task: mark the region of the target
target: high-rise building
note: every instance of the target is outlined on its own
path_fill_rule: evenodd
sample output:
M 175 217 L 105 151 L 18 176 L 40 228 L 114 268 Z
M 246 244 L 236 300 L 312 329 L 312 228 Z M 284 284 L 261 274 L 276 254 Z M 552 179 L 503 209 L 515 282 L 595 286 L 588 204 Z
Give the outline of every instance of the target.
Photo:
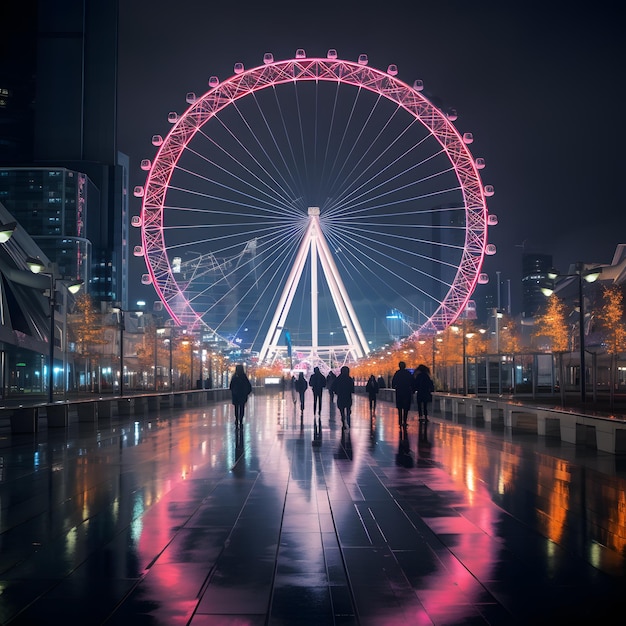
M 553 267 L 553 260 L 552 255 L 533 253 L 524 253 L 522 257 L 522 317 L 533 317 L 546 305 L 546 298 L 541 289 L 552 286 L 552 280 L 547 276 Z
M 55 260 L 60 276 L 82 280 L 89 285 L 92 266 L 91 239 L 89 235 L 87 205 L 94 210 L 99 207 L 99 192 L 84 174 L 62 168 L 0 168 L 0 200 L 19 224 L 32 238 L 48 258 Z
M 87 289 L 99 300 L 116 300 L 127 306 L 128 235 L 128 158 L 117 151 L 117 80 L 118 0 L 22 0 L 18 3 L 9 0 L 0 57 L 0 129 L 9 129 L 0 142 L 0 168 L 23 168 L 13 176 L 29 178 L 31 172 L 48 180 L 38 188 L 12 187 L 27 195 L 29 203 L 40 206 L 35 216 L 27 216 L 19 209 L 20 199 L 3 196 L 2 200 L 23 227 L 40 243 L 53 262 L 70 269 L 68 257 L 89 247 L 90 260 L 75 258 L 73 264 L 90 263 L 89 269 L 74 267 L 88 277 Z M 46 194 L 59 192 L 46 186 L 55 173 L 63 171 L 66 193 L 65 200 Z M 81 198 L 71 190 L 70 172 L 74 181 L 83 181 L 90 191 L 75 208 L 70 203 Z

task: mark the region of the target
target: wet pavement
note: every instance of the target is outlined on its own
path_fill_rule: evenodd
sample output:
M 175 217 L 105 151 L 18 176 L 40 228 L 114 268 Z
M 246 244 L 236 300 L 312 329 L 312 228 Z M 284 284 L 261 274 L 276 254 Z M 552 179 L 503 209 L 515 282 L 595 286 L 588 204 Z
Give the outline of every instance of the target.
M 339 624 L 621 624 L 626 603 L 626 474 L 619 457 L 504 431 L 492 432 L 480 423 L 454 424 L 451 416 L 435 415 L 424 430 L 412 415 L 406 433 L 398 428 L 395 408 L 381 401 L 371 418 L 365 396 L 356 396 L 350 431 L 344 430 L 325 393 L 321 420 L 314 427 L 311 395 L 302 419 L 289 394 L 253 395 L 241 431 L 235 429 L 233 407 L 225 401 L 209 406 L 165 410 L 139 418 L 114 418 L 96 428 L 72 422 L 67 432 L 42 429 L 37 435 L 0 436 L 0 624 L 220 625 Z

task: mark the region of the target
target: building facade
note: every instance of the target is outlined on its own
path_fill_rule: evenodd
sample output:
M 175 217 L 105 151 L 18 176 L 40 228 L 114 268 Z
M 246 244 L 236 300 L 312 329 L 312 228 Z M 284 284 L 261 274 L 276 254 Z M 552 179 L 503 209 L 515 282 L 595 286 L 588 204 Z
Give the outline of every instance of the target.
M 54 263 L 67 268 L 68 275 L 78 274 L 88 278 L 87 289 L 97 300 L 127 304 L 128 234 L 128 158 L 117 150 L 117 88 L 118 0 L 82 0 L 23 0 L 19 3 L 9 0 L 0 60 L 0 166 L 9 170 L 22 167 L 23 173 L 7 174 L 17 179 L 3 189 L 22 194 L 13 198 L 6 194 L 1 199 L 20 223 L 45 249 Z M 20 207 L 23 197 L 37 210 L 37 214 L 28 216 Z M 55 178 L 62 185 L 54 187 Z
M 524 253 L 522 257 L 522 317 L 527 318 L 532 318 L 546 305 L 546 298 L 542 291 L 542 288 L 553 287 L 553 280 L 547 275 L 553 270 L 553 260 L 552 255 L 535 253 Z

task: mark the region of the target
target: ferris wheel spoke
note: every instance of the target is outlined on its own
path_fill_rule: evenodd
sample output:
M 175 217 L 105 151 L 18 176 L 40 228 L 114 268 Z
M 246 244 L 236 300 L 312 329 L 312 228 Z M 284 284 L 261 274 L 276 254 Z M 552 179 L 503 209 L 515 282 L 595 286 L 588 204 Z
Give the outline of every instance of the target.
M 294 188 L 303 189 L 305 186 L 302 178 L 300 169 L 297 165 L 297 161 L 291 136 L 287 128 L 286 120 L 275 85 L 272 90 L 279 115 L 281 126 L 291 159 L 291 165 L 287 165 L 287 172 L 289 172 L 294 184 Z M 283 162 L 285 162 L 282 150 L 279 149 Z M 294 192 L 294 198 L 299 197 Z M 298 180 L 293 176 L 297 174 Z
M 337 163 L 339 158 L 343 151 L 343 147 L 354 116 L 360 90 L 360 86 L 356 91 L 347 120 L 344 124 L 343 132 L 340 140 L 335 148 L 335 155 L 328 173 L 336 171 Z M 333 184 L 332 179 L 329 179 L 328 184 L 329 189 L 332 189 Z
M 352 242 L 357 242 L 361 243 L 369 250 L 371 254 L 375 252 L 390 261 L 397 257 L 398 250 L 402 250 L 407 257 L 414 259 L 414 262 L 423 261 L 430 263 L 435 263 L 441 266 L 456 270 L 458 264 L 452 263 L 438 257 L 429 256 L 425 254 L 407 248 L 405 242 L 399 242 L 396 246 L 386 243 L 375 237 L 366 237 L 354 232 L 349 233 L 345 232 L 341 236 Z M 441 280 L 436 278 L 430 273 L 413 266 L 406 265 L 407 269 L 413 270 L 436 280 L 440 283 L 449 286 L 447 282 Z M 457 246 L 451 246 L 444 244 L 439 244 L 443 247 L 461 250 L 464 248 Z M 431 241 L 422 241 L 423 245 L 436 246 Z M 414 239 L 401 237 L 401 239 L 407 239 L 412 243 L 416 243 Z M 391 251 L 388 253 L 384 253 L 380 248 L 384 248 Z
M 417 243 L 456 251 L 460 254 L 464 249 L 464 245 L 421 239 L 396 233 L 382 233 L 378 232 L 374 233 L 369 229 L 360 229 L 353 226 L 342 229 L 342 236 L 350 237 L 354 239 L 359 238 L 359 240 L 368 245 L 375 244 L 395 249 L 401 244 L 406 246 Z M 398 240 L 398 245 L 392 245 L 384 243 L 380 238 L 384 235 L 391 239 Z M 421 256 L 413 250 L 405 249 L 406 254 Z M 450 267 L 457 267 L 457 264 L 449 263 Z M 438 260 L 433 258 L 421 257 L 430 260 Z M 366 237 L 363 233 L 367 233 Z
M 326 134 L 326 143 L 320 176 L 320 180 L 324 182 L 327 180 L 325 175 L 326 165 L 329 161 L 329 154 L 331 143 L 331 136 L 332 138 L 335 124 L 335 119 L 337 111 L 337 106 L 339 95 L 340 83 L 335 84 L 333 103 L 331 110 L 328 132 Z
M 426 296 L 432 298 L 431 294 L 424 290 L 417 284 L 409 280 L 405 275 L 393 270 L 369 253 L 363 253 L 362 248 L 357 248 L 351 240 L 347 238 L 338 238 L 337 242 L 343 249 L 348 250 L 352 259 L 364 267 L 368 267 L 366 261 L 383 270 L 387 274 L 398 280 L 402 284 L 409 287 Z M 379 255 L 387 258 L 387 260 L 392 261 L 396 266 L 401 264 L 410 276 L 410 270 L 415 269 L 410 266 L 401 262 L 399 264 L 396 258 L 385 255 Z M 391 288 L 397 295 L 401 295 L 401 292 Z
M 422 227 L 422 224 L 418 224 L 410 220 L 425 219 L 439 219 L 439 213 L 446 213 L 459 214 L 463 219 L 458 221 L 463 224 L 465 220 L 465 206 L 448 206 L 424 209 L 420 208 L 411 210 L 403 209 L 394 211 L 380 212 L 380 206 L 377 205 L 372 207 L 368 206 L 358 210 L 352 211 L 348 214 L 344 214 L 334 215 L 329 217 L 328 212 L 324 214 L 323 221 L 333 223 L 359 223 L 370 224 L 373 217 L 376 218 L 376 225 L 383 224 L 385 222 L 380 222 L 380 218 L 402 218 L 402 224 L 408 228 L 415 227 Z M 460 229 L 465 230 L 464 227 L 457 226 L 441 225 L 440 228 Z M 424 198 L 420 196 L 406 200 L 414 202 Z M 432 224 L 433 228 L 438 225 Z M 427 222 L 426 226 L 431 225 Z M 393 223 L 397 225 L 398 221 Z
M 436 156 L 434 155 L 421 162 L 413 165 L 407 168 L 403 171 L 367 189 L 361 193 L 348 199 L 346 197 L 341 203 L 337 203 L 336 210 L 346 211 L 361 206 L 365 203 L 374 201 L 392 194 L 397 194 L 401 191 L 421 185 L 428 181 L 432 181 L 440 177 L 451 173 L 455 169 L 450 167 L 408 182 L 402 185 L 396 186 L 382 193 L 375 195 L 371 194 L 377 190 L 389 185 L 398 179 L 406 177 L 408 174 Z M 432 196 L 458 189 L 458 185 L 457 187 L 438 190 L 425 194 L 421 194 L 414 199 Z
M 203 244 L 210 244 L 214 245 L 218 242 L 224 242 L 230 240 L 236 240 L 230 245 L 212 250 L 212 253 L 218 255 L 226 255 L 241 247 L 243 240 L 240 232 L 231 232 L 226 234 L 215 237 L 191 240 L 186 240 L 182 243 L 169 245 L 167 249 L 171 251 L 181 248 L 193 247 Z M 259 239 L 262 241 L 267 238 L 280 237 L 287 241 L 301 236 L 305 229 L 304 227 L 293 225 L 286 225 L 279 230 L 266 228 L 246 231 L 246 241 L 252 239 Z M 178 230 L 175 226 L 171 228 Z
M 256 279 L 255 284 L 261 283 L 262 279 L 275 267 L 274 271 L 265 282 L 265 286 L 257 299 L 257 303 L 261 301 L 272 284 L 275 277 L 283 267 L 283 276 L 288 271 L 290 263 L 295 255 L 296 247 L 295 242 L 285 242 L 280 239 L 269 251 L 270 255 L 268 261 L 264 264 L 267 266 Z M 245 275 L 240 276 L 238 281 L 234 284 L 232 288 L 220 298 L 210 307 L 205 312 L 205 314 L 210 312 L 213 308 L 219 305 L 223 299 L 248 277 L 250 273 L 256 270 L 252 269 Z M 223 277 L 226 282 L 230 276 L 235 276 L 235 272 L 231 272 Z M 196 299 L 205 294 L 207 290 L 201 293 L 196 295 Z M 287 247 L 285 247 L 284 243 L 287 243 Z M 284 253 L 287 249 L 287 254 Z
M 341 185 L 336 192 L 332 191 L 330 195 L 337 196 L 336 202 L 340 204 L 347 198 L 354 194 L 361 188 L 382 175 L 387 170 L 407 154 L 401 155 L 385 167 L 374 169 L 397 145 L 417 122 L 414 118 L 403 130 L 390 140 L 383 140 L 383 135 L 394 120 L 396 115 L 400 110 L 400 106 L 396 108 L 368 147 L 364 151 L 361 157 L 355 164 L 350 172 L 340 181 Z M 379 153 L 367 166 L 363 167 L 363 162 L 377 146 L 380 146 Z M 418 150 L 427 138 L 425 137 L 413 147 Z M 363 181 L 359 186 L 359 181 Z
M 390 270 L 389 266 L 382 263 L 368 254 L 363 255 L 349 240 L 343 241 L 339 240 L 335 243 L 342 245 L 344 249 L 348 251 L 350 260 L 344 255 L 340 256 L 340 264 L 345 268 L 348 273 L 352 270 L 361 273 L 357 268 L 361 267 L 367 276 L 376 275 L 375 270 L 379 269 L 387 275 L 399 280 L 400 284 L 407 286 L 423 295 L 428 299 L 433 300 L 438 306 L 442 303 L 435 298 L 428 292 L 424 290 L 418 285 L 407 279 L 405 275 Z M 417 309 L 414 303 L 406 297 L 406 288 L 402 291 L 390 286 L 391 291 L 401 300 L 407 304 L 413 309 Z M 366 261 L 370 261 L 369 265 Z
M 184 188 L 173 185 L 169 188 L 173 191 L 180 192 L 209 200 L 215 200 L 223 203 L 227 205 L 233 205 L 250 209 L 255 212 L 264 209 L 259 205 L 244 203 L 240 201 L 211 194 L 197 190 L 188 190 Z M 180 208 L 180 210 L 190 210 L 203 211 L 195 206 L 190 208 Z M 276 211 L 272 212 L 279 215 L 284 215 L 284 212 Z M 301 217 L 301 213 L 294 213 L 294 217 Z M 206 210 L 207 214 L 213 211 L 211 210 Z M 267 213 L 270 209 L 265 209 Z
M 259 305 L 266 300 L 266 293 L 269 291 L 270 285 L 275 283 L 276 277 L 281 270 L 284 278 L 289 270 L 290 258 L 292 262 L 296 252 L 296 248 L 292 247 L 290 257 L 282 254 L 277 257 L 277 259 L 262 272 L 255 281 L 255 286 L 265 278 L 265 286 L 259 294 L 250 309 L 250 311 L 254 310 Z M 236 302 L 236 306 L 241 305 L 252 289 L 251 286 L 246 292 L 241 295 L 240 299 Z M 263 321 L 269 313 L 269 307 L 265 307 L 265 313 Z M 244 320 L 244 322 L 250 317 L 251 313 L 249 313 Z M 266 277 L 265 274 L 268 274 L 273 268 L 273 272 Z M 240 282 L 243 282 L 244 276 Z
M 288 205 L 282 205 L 274 203 L 269 203 L 269 207 L 263 206 L 263 203 L 267 203 L 267 199 L 262 199 L 257 196 L 247 193 L 241 190 L 201 175 L 186 169 L 178 167 L 176 171 L 193 176 L 202 181 L 210 183 L 216 187 L 226 190 L 236 195 L 240 195 L 246 198 L 257 201 L 257 208 L 264 211 L 276 213 L 283 212 L 286 207 L 289 211 L 294 209 Z M 221 197 L 221 201 L 225 201 L 225 197 Z M 182 190 L 185 189 L 179 186 L 178 189 Z M 244 183 L 244 181 L 240 179 L 238 181 Z M 178 186 L 181 183 L 178 180 Z
M 394 246 L 384 243 L 373 237 L 362 237 L 354 233 L 349 237 L 344 233 L 336 237 L 340 241 L 344 247 L 347 245 L 353 250 L 357 241 L 362 242 L 370 252 L 368 258 L 373 259 L 372 251 L 375 251 L 377 255 L 386 259 L 391 263 L 402 263 L 408 272 L 416 272 L 433 279 L 449 288 L 449 283 L 423 270 L 402 261 L 398 261 L 397 256 L 393 254 L 384 252 L 378 248 L 373 248 L 372 245 L 381 246 L 387 249 L 397 252 L 399 246 Z M 455 270 L 457 265 L 443 260 L 418 253 L 412 250 L 403 249 L 404 253 L 412 258 L 424 260 L 431 263 L 436 263 L 442 266 L 446 266 Z M 425 243 L 430 245 L 430 241 Z
M 217 287 L 220 287 L 222 283 L 230 284 L 230 278 L 233 276 L 238 276 L 237 271 L 240 270 L 240 265 L 235 268 L 231 268 L 229 271 L 227 266 L 226 271 L 222 271 L 222 276 L 216 281 L 202 290 L 198 290 L 190 300 L 197 300 L 213 290 Z M 278 254 L 286 249 L 295 248 L 294 244 L 281 238 L 277 238 L 278 240 L 272 246 L 268 247 L 267 253 L 270 266 L 274 262 L 273 259 L 278 258 L 281 263 L 285 256 Z M 245 275 L 241 276 L 235 285 L 244 281 L 249 275 L 251 271 L 256 271 L 255 267 Z M 229 293 L 233 288 L 232 286 Z M 224 294 L 224 297 L 228 294 Z
M 293 175 L 295 159 L 290 142 L 289 145 L 292 161 L 292 166 L 288 165 L 283 151 L 277 138 L 277 133 L 269 122 L 263 107 L 259 103 L 256 93 L 251 94 L 256 106 L 257 110 L 263 121 L 265 128 L 271 139 L 273 145 L 288 176 L 291 180 L 291 184 L 287 182 L 286 178 L 280 170 L 275 166 L 279 177 L 283 180 L 284 184 L 291 192 L 292 204 L 294 199 L 299 196 L 294 190 L 299 187 Z M 276 90 L 274 89 L 274 98 L 282 123 L 282 128 L 288 141 L 289 137 L 287 132 L 281 108 L 276 95 Z M 273 163 L 273 160 L 264 152 L 269 160 Z
M 295 194 L 288 183 L 281 174 L 277 176 L 283 180 L 282 184 L 277 181 L 268 170 L 242 141 L 232 131 L 222 120 L 219 116 L 215 117 L 222 127 L 259 169 L 266 176 L 280 189 L 284 200 L 289 206 L 289 197 L 295 197 Z M 251 130 L 247 121 L 235 103 L 233 103 L 234 109 L 238 114 L 246 127 Z M 274 165 L 272 159 L 266 158 L 266 162 L 270 165 Z M 258 138 L 255 133 L 251 131 L 252 135 L 258 145 Z M 261 145 L 261 149 L 264 153 L 264 149 Z
M 377 107 L 383 97 L 379 94 L 371 108 L 365 120 L 361 125 L 356 138 L 353 141 L 350 149 L 343 159 L 343 163 L 336 171 L 333 178 L 328 180 L 329 195 L 335 195 L 340 193 L 334 190 L 335 186 L 338 182 L 343 185 L 350 175 L 344 174 L 344 170 L 354 154 L 356 153 L 357 149 L 361 149 L 360 143 L 375 112 Z M 353 172 L 365 157 L 368 153 L 372 146 L 369 143 L 362 152 L 364 153 L 352 169 Z M 361 92 L 360 90 L 357 94 L 357 99 Z M 352 115 L 349 120 L 352 121 Z M 346 132 L 348 131 L 348 127 L 346 127 Z
M 238 176 L 232 171 L 201 154 L 201 153 L 188 147 L 187 151 L 212 166 L 220 172 L 235 180 L 237 183 L 241 183 L 252 189 L 263 196 L 270 199 L 273 206 L 286 208 L 289 210 L 294 210 L 292 204 L 284 194 L 284 190 L 281 189 L 277 190 L 266 183 L 267 177 L 263 178 L 260 177 L 242 164 L 220 146 L 224 153 L 228 155 L 229 159 L 270 191 L 265 191 L 248 180 L 240 176 Z M 239 193 L 243 193 L 238 189 L 224 184 L 215 179 L 204 176 L 197 172 L 189 170 L 177 165 L 176 170 L 181 171 L 211 183 L 217 186 Z M 249 194 L 242 194 L 248 197 L 257 197 Z

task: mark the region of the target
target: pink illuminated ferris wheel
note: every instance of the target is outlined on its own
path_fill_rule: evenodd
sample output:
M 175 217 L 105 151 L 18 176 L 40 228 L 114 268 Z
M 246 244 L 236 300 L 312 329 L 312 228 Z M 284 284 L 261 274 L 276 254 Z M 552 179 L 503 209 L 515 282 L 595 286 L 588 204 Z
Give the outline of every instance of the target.
M 142 230 L 142 243 L 134 252 L 145 257 L 147 268 L 143 283 L 152 283 L 162 303 L 177 324 L 205 327 L 244 347 L 267 352 L 281 342 L 281 332 L 288 330 L 297 345 L 318 347 L 344 343 L 357 356 L 368 351 L 368 345 L 380 343 L 392 310 L 406 328 L 402 334 L 433 332 L 449 326 L 465 308 L 477 283 L 488 279 L 480 272 L 485 255 L 496 251 L 487 241 L 487 226 L 498 222 L 487 210 L 485 198 L 494 192 L 478 175 L 484 160 L 474 158 L 469 149 L 471 133 L 460 134 L 452 123 L 457 114 L 436 108 L 423 94 L 421 80 L 411 86 L 397 79 L 395 65 L 382 72 L 368 66 L 365 54 L 355 62 L 340 60 L 332 49 L 325 58 L 309 58 L 298 49 L 295 59 L 276 61 L 267 53 L 261 66 L 246 70 L 239 62 L 228 80 L 209 79 L 209 90 L 203 95 L 187 94 L 188 107 L 183 114 L 169 113 L 170 131 L 165 137 L 155 134 L 156 158 L 141 162 L 147 174 L 145 185 L 134 190 L 142 200 L 141 216 L 132 222 Z M 318 280 L 318 251 L 327 261 Z

